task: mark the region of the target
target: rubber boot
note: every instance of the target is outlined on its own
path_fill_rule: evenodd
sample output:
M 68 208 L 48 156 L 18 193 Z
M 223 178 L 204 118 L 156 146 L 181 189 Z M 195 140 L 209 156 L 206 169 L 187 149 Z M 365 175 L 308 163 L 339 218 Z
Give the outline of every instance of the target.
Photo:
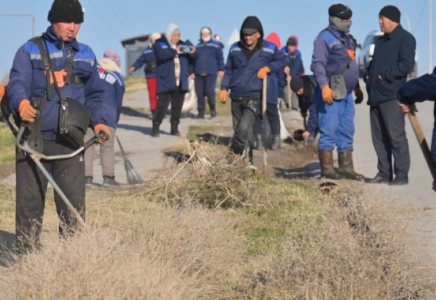
M 217 116 L 216 109 L 215 105 L 210 105 L 210 110 L 211 118 L 215 118 Z
M 151 136 L 154 137 L 158 137 L 160 136 L 159 132 L 159 128 L 160 124 L 161 123 L 153 121 L 153 124 Z
M 107 186 L 114 187 L 121 186 L 119 185 L 121 184 L 116 181 L 114 176 L 103 176 L 103 186 Z
M 272 136 L 273 142 L 272 146 L 271 147 L 272 150 L 275 150 L 282 149 L 281 140 L 280 135 L 278 134 L 276 134 Z
M 171 130 L 170 134 L 175 136 L 179 136 L 181 135 L 179 131 L 178 130 L 178 122 L 172 122 L 171 125 Z
M 333 166 L 333 155 L 332 151 L 324 150 L 318 150 L 319 159 L 321 167 L 321 176 L 322 178 L 333 179 L 337 180 L 341 178 L 340 174 L 338 174 L 335 170 Z
M 86 176 L 85 179 L 85 186 L 90 187 L 94 186 L 93 185 L 93 177 L 89 176 Z
M 200 109 L 199 108 L 198 113 L 196 117 L 198 119 L 204 119 L 204 109 Z
M 341 176 L 342 178 L 360 181 L 364 179 L 364 176 L 355 172 L 354 167 L 352 155 L 352 151 L 344 151 L 346 152 L 338 153 L 338 159 L 339 167 L 338 172 Z

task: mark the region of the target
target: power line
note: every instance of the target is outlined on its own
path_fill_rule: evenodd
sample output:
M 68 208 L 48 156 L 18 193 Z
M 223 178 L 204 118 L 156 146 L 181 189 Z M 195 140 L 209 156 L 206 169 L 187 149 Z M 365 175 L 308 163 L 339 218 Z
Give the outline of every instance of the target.
M 135 31 L 137 29 L 137 25 L 136 25 L 132 22 L 131 17 L 127 16 L 124 12 L 124 10 L 119 7 L 117 3 L 117 1 L 113 2 L 111 1 L 107 1 L 110 3 L 114 4 L 114 7 L 115 5 L 117 9 L 123 16 L 132 26 L 132 27 Z
M 117 13 L 117 8 L 113 7 L 111 2 L 109 1 L 105 2 L 109 4 L 108 6 L 121 25 L 128 31 L 131 32 L 131 28 L 127 28 L 126 23 L 125 24 L 124 20 L 127 19 L 129 18 L 124 18 L 124 19 L 120 17 L 119 13 Z

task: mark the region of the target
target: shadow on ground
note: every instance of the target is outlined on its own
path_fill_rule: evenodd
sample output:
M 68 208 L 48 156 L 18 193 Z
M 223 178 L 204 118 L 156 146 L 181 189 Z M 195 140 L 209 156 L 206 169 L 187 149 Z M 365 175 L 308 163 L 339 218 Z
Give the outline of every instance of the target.
M 122 129 L 131 130 L 137 131 L 142 133 L 145 135 L 151 135 L 152 130 L 151 127 L 142 126 L 138 126 L 123 124 L 118 124 L 117 127 Z
M 15 234 L 6 231 L 0 230 L 0 266 L 3 267 L 8 267 L 13 260 L 13 259 L 11 255 L 13 253 L 14 249 L 15 238 Z
M 319 161 L 311 161 L 305 166 L 301 168 L 291 169 L 287 169 L 275 168 L 276 172 L 276 177 L 286 179 L 319 179 L 321 174 L 321 169 Z
M 137 117 L 141 117 L 146 118 L 151 120 L 152 119 L 152 115 L 151 114 L 147 114 L 138 110 L 134 109 L 129 107 L 123 106 L 121 112 L 122 113 L 128 116 Z
M 224 145 L 226 146 L 230 145 L 231 137 L 228 137 L 218 136 L 214 134 L 210 133 L 206 133 L 204 134 L 197 134 L 198 139 L 199 138 L 202 138 L 203 142 L 214 144 Z

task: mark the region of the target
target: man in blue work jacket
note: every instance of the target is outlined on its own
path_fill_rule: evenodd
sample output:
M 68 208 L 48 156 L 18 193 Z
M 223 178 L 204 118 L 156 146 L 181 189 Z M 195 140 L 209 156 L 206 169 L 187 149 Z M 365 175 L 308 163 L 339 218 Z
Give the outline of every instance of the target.
M 270 73 L 276 73 L 283 70 L 285 66 L 289 63 L 289 58 L 282 52 L 277 47 L 274 43 L 268 42 L 263 39 L 264 35 L 262 24 L 258 18 L 254 16 L 248 16 L 243 23 L 240 32 L 240 41 L 235 43 L 231 46 L 224 72 L 219 99 L 221 103 L 226 103 L 228 89 L 231 90 L 230 97 L 232 101 L 231 107 L 232 113 L 234 134 L 232 139 L 230 148 L 233 153 L 239 155 L 244 155 L 248 146 L 247 140 L 254 124 L 256 116 L 260 115 L 262 91 L 262 81 Z
M 343 178 L 357 180 L 362 180 L 363 176 L 354 171 L 352 154 L 355 129 L 354 125 L 355 109 L 352 91 L 361 98 L 362 91 L 358 87 L 358 68 L 355 58 L 356 42 L 349 32 L 351 24 L 352 10 L 343 4 L 336 4 L 329 7 L 329 26 L 321 32 L 315 40 L 311 69 L 318 85 L 315 94 L 315 98 L 318 114 L 318 122 L 320 135 L 318 151 L 321 168 L 321 176 L 330 179 L 339 179 Z M 333 75 L 343 75 L 345 83 L 343 89 L 346 95 L 343 99 L 337 99 L 336 94 L 330 87 L 330 80 Z M 339 168 L 337 172 L 333 166 L 333 149 L 337 147 Z
M 84 20 L 82 7 L 78 0 L 55 0 L 48 15 L 48 20 L 51 24 L 42 36 L 46 50 L 51 56 L 51 67 L 63 97 L 69 97 L 85 106 L 91 113 L 91 123 L 96 134 L 104 132 L 110 137 L 110 132 L 106 125 L 105 114 L 105 107 L 103 102 L 104 90 L 98 74 L 96 59 L 92 50 L 86 45 L 77 42 L 76 37 Z M 41 126 L 41 133 L 43 141 L 43 154 L 50 156 L 70 153 L 73 148 L 59 131 L 59 122 L 60 100 L 57 92 L 53 87 L 54 79 L 47 87 L 47 82 L 42 55 L 37 44 L 32 39 L 18 49 L 11 69 L 9 85 L 7 91 L 10 103 L 10 108 L 14 115 L 17 125 L 21 125 L 23 121 L 33 123 L 38 113 L 28 100 L 33 98 L 48 99 L 40 110 Z M 48 181 L 29 156 L 21 151 L 16 152 L 16 224 L 17 252 L 22 253 L 38 248 L 40 234 L 42 227 L 45 197 Z M 57 184 L 76 210 L 85 218 L 85 169 L 83 153 L 72 158 L 52 161 L 41 160 L 42 165 L 51 173 Z M 76 229 L 77 219 L 57 193 L 55 193 L 55 202 L 58 214 L 61 221 L 60 234 L 71 233 Z M 106 140 L 101 139 L 101 144 Z M 73 66 L 68 68 L 69 63 Z

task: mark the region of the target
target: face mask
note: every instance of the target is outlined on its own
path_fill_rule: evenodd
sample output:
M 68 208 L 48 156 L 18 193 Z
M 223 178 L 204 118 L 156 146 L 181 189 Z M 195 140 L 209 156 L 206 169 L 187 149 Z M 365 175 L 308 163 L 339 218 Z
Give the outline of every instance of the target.
M 202 37 L 202 40 L 205 42 L 209 42 L 211 40 L 211 36 L 207 36 L 209 37 Z
M 340 31 L 341 31 L 347 34 L 349 33 L 352 22 L 345 22 L 341 19 L 337 17 L 330 17 L 329 20 L 330 24 Z

